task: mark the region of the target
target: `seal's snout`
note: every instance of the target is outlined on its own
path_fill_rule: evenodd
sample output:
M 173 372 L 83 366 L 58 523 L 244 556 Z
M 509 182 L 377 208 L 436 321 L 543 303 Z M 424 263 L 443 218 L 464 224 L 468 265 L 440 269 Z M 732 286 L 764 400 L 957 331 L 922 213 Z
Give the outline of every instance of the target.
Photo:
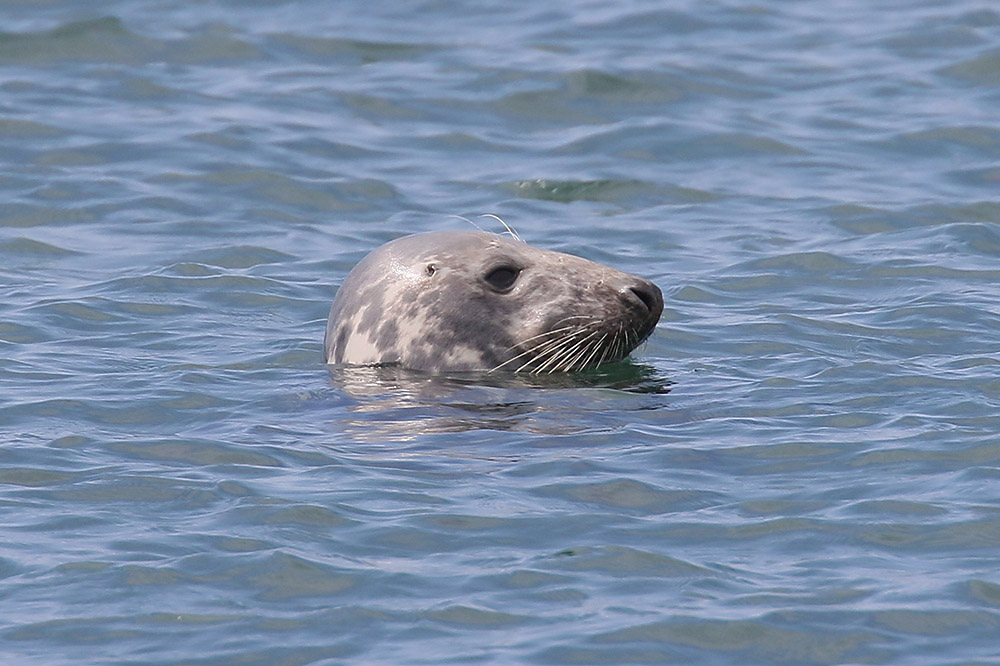
M 652 282 L 637 278 L 634 282 L 622 290 L 625 300 L 631 302 L 635 307 L 643 309 L 648 317 L 654 321 L 658 320 L 663 308 L 662 291 Z

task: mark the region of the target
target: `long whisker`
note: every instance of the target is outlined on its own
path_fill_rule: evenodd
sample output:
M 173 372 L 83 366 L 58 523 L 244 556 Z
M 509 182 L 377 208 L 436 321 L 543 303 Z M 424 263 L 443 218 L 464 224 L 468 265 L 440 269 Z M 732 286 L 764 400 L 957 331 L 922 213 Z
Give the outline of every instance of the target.
M 547 349 L 545 354 L 539 356 L 538 361 L 533 371 L 536 374 L 543 372 L 548 368 L 558 366 L 562 359 L 578 345 L 582 336 L 586 336 L 590 329 L 588 328 L 579 328 L 571 334 L 562 339 L 558 344 L 554 345 Z
M 620 323 L 616 335 L 612 358 L 617 359 L 623 356 L 623 352 L 626 344 L 625 333 L 623 329 L 623 325 Z
M 609 345 L 605 345 L 602 353 L 599 359 L 595 365 L 595 367 L 601 366 L 606 360 L 611 349 L 611 344 L 607 344 Z
M 558 368 L 561 361 L 567 354 L 567 348 L 570 354 L 579 342 L 579 336 L 587 333 L 587 329 L 580 329 L 566 338 L 558 345 L 551 349 L 548 360 L 544 363 L 535 368 L 532 372 L 535 374 L 540 374 L 550 367 L 549 373 Z
M 498 216 L 494 214 L 485 214 L 479 216 L 482 217 L 491 218 L 499 222 L 514 239 L 521 242 L 524 242 L 514 230 L 503 220 Z
M 507 348 L 508 351 L 521 347 L 527 343 L 540 338 L 549 338 L 552 336 L 565 331 L 569 331 L 578 328 L 577 326 L 564 326 L 564 327 L 551 330 L 529 337 L 514 344 Z
M 539 364 L 547 360 L 558 356 L 562 348 L 567 344 L 571 343 L 576 333 L 574 333 L 569 336 L 556 340 L 550 341 L 544 345 L 540 345 L 538 352 L 535 356 L 526 360 L 518 367 L 517 372 L 523 371 L 533 364 Z M 537 368 L 531 371 L 537 373 Z
M 604 319 L 594 315 L 571 315 L 558 320 L 552 329 L 527 337 L 506 349 L 514 354 L 486 372 L 493 373 L 505 368 L 511 368 L 514 373 L 527 372 L 534 375 L 581 371 L 589 367 L 595 367 L 624 358 L 637 340 L 639 333 L 624 321 L 618 321 L 616 327 L 608 330 Z
M 600 329 L 593 329 L 590 333 L 581 339 L 579 339 L 572 349 L 567 349 L 563 355 L 560 365 L 560 369 L 567 371 L 573 371 L 581 368 L 579 361 L 587 355 L 591 347 L 595 344 L 602 334 Z
M 568 353 L 564 355 L 564 361 L 562 368 L 567 371 L 572 371 L 578 360 L 589 351 L 590 343 L 600 334 L 600 330 L 594 330 L 581 340 Z
M 508 351 L 518 348 L 528 342 L 535 340 L 540 340 L 537 344 L 529 347 L 520 353 L 501 363 L 487 372 L 493 372 L 529 354 L 533 354 L 533 359 L 547 351 L 547 347 L 561 342 L 565 339 L 560 337 L 552 338 L 552 336 L 567 331 L 575 330 L 578 327 L 567 326 L 530 337 L 508 348 Z M 523 365 L 517 370 L 520 371 L 524 367 Z
M 590 363 L 603 346 L 609 334 L 604 333 L 598 341 L 593 345 L 593 349 L 590 354 L 580 365 L 580 369 L 588 367 Z M 600 363 L 596 364 L 600 366 Z

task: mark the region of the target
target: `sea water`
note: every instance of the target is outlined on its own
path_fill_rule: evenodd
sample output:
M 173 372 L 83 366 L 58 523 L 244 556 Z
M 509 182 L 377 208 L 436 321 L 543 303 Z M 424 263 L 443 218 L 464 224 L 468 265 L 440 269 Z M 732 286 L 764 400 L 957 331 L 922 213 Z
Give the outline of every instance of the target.
M 0 658 L 4 664 L 893 664 L 987 664 L 1000 657 L 1000 10 L 989 2 L 739 1 L 412 2 L 50 0 L 0 3 Z M 627 363 L 578 376 L 531 379 L 427 376 L 398 370 L 326 368 L 321 355 L 325 318 L 339 283 L 366 251 L 407 232 L 499 226 L 497 214 L 531 244 L 584 256 L 655 280 L 667 302 L 658 329 Z

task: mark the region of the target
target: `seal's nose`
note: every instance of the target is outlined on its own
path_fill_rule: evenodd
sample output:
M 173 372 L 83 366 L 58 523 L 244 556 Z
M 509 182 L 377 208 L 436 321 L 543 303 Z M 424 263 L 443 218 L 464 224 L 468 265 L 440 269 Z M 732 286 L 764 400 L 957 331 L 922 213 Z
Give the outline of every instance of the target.
M 641 304 L 651 318 L 658 319 L 662 311 L 663 304 L 662 292 L 655 284 L 647 280 L 640 279 L 636 279 L 635 282 L 628 286 L 623 292 L 626 299 L 635 303 L 636 307 Z

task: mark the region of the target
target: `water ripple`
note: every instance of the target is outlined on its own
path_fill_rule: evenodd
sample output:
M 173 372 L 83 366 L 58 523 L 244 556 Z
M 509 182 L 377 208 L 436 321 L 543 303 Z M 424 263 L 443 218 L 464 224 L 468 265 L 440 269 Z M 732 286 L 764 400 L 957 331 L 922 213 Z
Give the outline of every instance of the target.
M 0 638 L 10 663 L 490 663 L 893 664 L 991 662 L 1000 618 L 998 479 L 1000 182 L 997 77 L 1000 13 L 975 2 L 793 4 L 571 2 L 567 4 L 331 3 L 75 3 L 7 3 L 0 53 L 0 503 L 8 509 L 0 530 Z M 322 364 L 322 334 L 331 299 L 350 268 L 372 247 L 407 232 L 480 226 L 501 231 L 485 214 L 499 215 L 533 244 L 571 252 L 655 279 L 667 302 L 659 328 L 628 363 L 564 377 L 428 376 L 395 368 L 329 369 Z

